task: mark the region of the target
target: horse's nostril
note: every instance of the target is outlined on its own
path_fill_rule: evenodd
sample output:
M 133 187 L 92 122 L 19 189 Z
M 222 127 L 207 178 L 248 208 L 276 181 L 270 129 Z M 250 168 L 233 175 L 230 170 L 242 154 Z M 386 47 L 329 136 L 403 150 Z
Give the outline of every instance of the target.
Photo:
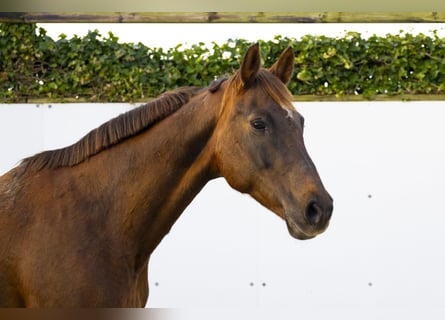
M 319 224 L 320 224 L 323 214 L 322 210 L 316 202 L 311 202 L 307 205 L 306 209 L 305 214 L 307 220 L 311 225 L 315 226 Z

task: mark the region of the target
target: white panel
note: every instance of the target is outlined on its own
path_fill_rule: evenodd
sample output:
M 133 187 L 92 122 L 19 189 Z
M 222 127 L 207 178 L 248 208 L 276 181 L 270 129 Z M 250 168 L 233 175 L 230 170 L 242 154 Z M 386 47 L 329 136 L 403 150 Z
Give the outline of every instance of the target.
M 44 111 L 44 145 L 46 149 L 59 148 L 72 144 L 78 140 L 91 130 L 97 127 L 108 120 L 130 109 L 134 106 L 128 104 L 120 103 L 107 104 L 103 103 L 95 104 L 55 104 L 43 105 L 42 108 Z
M 327 233 L 298 252 L 300 262 L 297 274 L 304 274 L 300 281 L 292 278 L 294 285 L 312 291 L 313 299 L 307 298 L 306 303 L 320 305 L 319 299 L 336 306 L 355 306 L 365 305 L 380 310 L 388 308 L 408 308 L 413 311 L 445 309 L 442 290 L 445 284 L 445 278 L 439 272 L 445 268 L 445 252 L 439 248 L 445 240 L 445 210 L 442 205 L 442 193 L 445 188 L 445 149 L 442 140 L 445 135 L 445 127 L 442 122 L 445 112 L 443 103 L 428 102 L 408 103 L 345 103 L 303 107 L 302 112 L 309 118 L 307 136 L 309 149 L 314 146 L 313 155 L 327 186 L 335 200 L 335 210 L 331 226 Z M 271 276 L 276 269 L 272 267 L 264 272 Z M 281 302 L 289 305 L 291 301 L 287 299 Z
M 221 308 L 225 310 L 244 310 L 247 316 L 252 308 L 261 307 L 268 312 L 253 313 L 258 316 L 273 315 L 272 309 L 282 315 L 296 314 L 301 317 L 337 318 L 366 319 L 391 318 L 416 319 L 420 318 L 436 319 L 445 316 L 444 286 L 445 252 L 441 247 L 445 242 L 445 210 L 442 204 L 445 187 L 445 148 L 442 140 L 445 136 L 445 102 L 351 102 L 347 103 L 298 103 L 298 108 L 306 119 L 305 139 L 307 147 L 327 188 L 334 199 L 334 212 L 330 228 L 322 235 L 310 241 L 297 241 L 289 236 L 284 222 L 246 196 L 231 190 L 222 179 L 210 182 L 189 207 L 152 255 L 150 269 L 150 294 L 149 307 Z M 42 147 L 59 147 L 73 142 L 97 125 L 127 109 L 130 105 L 94 105 L 86 106 L 75 104 L 46 106 L 0 105 L 0 145 L 2 152 L 0 167 L 4 172 L 22 157 L 37 152 Z
M 209 306 L 240 307 L 252 307 L 257 305 L 258 267 L 257 263 L 258 249 L 258 225 L 256 208 L 260 207 L 253 200 L 234 191 L 221 178 L 209 183 L 186 210 L 152 256 L 150 264 L 150 293 L 149 306 L 164 307 L 205 307 Z
M 0 174 L 4 173 L 17 164 L 25 157 L 30 156 L 43 149 L 43 138 L 42 134 L 43 128 L 43 115 L 42 108 L 38 105 L 24 104 L 4 105 L 0 104 L 0 148 L 1 152 L 0 161 Z

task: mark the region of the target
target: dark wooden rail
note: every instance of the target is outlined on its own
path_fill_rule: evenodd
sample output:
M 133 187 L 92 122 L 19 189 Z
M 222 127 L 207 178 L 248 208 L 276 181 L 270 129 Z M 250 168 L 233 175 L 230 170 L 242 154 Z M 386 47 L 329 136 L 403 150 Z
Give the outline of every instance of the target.
M 87 12 L 0 12 L 0 22 L 9 22 L 13 23 L 22 22 L 33 23 L 64 22 L 83 23 L 81 22 L 98 23 L 420 23 L 445 22 L 445 12 L 280 12 L 161 12 L 103 12 L 99 13 Z

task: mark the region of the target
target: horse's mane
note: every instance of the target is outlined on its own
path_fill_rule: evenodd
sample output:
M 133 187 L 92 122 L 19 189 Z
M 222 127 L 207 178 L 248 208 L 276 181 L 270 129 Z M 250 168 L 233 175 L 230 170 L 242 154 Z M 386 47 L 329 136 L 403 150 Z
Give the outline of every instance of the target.
M 114 118 L 103 124 L 97 128 L 92 130 L 77 142 L 70 146 L 55 150 L 45 151 L 23 160 L 21 165 L 36 172 L 45 168 L 54 168 L 70 166 L 74 166 L 85 161 L 92 156 L 104 150 L 149 128 L 177 110 L 186 103 L 202 89 L 198 87 L 185 87 L 166 92 L 150 102 Z

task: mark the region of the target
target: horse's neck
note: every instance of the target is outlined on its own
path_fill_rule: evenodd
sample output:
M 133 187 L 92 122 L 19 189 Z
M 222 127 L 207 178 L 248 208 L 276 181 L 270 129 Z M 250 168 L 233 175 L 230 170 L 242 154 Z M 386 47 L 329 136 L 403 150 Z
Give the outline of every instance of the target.
M 210 141 L 219 113 L 219 104 L 214 102 L 215 98 L 204 97 L 198 96 L 180 109 L 145 132 L 111 149 L 108 158 L 104 153 L 104 158 L 115 171 L 113 181 L 116 187 L 112 196 L 117 201 L 116 208 L 120 208 L 118 213 L 125 222 L 127 235 L 136 247 L 140 245 L 148 256 L 163 238 L 186 207 L 209 180 L 215 177 L 210 166 L 213 154 L 213 150 Z

